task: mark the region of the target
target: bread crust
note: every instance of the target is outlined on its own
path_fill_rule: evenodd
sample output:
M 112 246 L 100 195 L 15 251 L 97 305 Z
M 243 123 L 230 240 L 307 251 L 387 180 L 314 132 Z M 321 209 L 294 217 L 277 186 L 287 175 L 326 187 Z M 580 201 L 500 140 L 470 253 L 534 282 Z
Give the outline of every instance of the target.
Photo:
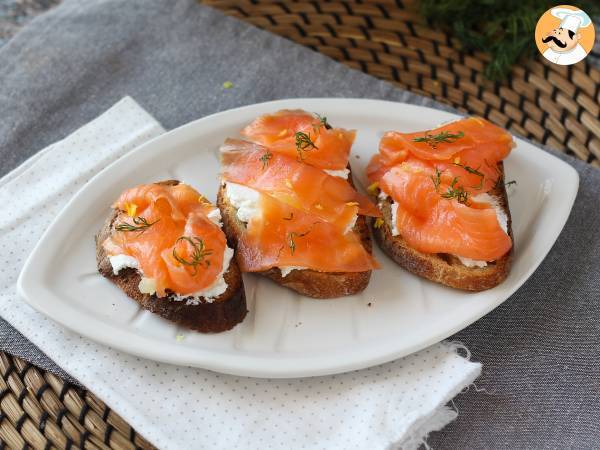
M 273 268 L 268 270 L 257 273 L 266 277 L 283 286 L 291 289 L 303 295 L 318 299 L 331 299 L 355 294 L 364 290 L 368 285 L 371 275 L 371 271 L 355 272 L 321 272 L 309 269 L 295 270 L 283 277 L 279 268 Z M 225 193 L 225 187 L 223 183 L 219 190 L 217 198 L 217 205 L 220 209 L 223 222 L 223 228 L 233 248 L 237 248 L 237 243 L 239 238 L 245 230 L 246 225 L 237 218 L 237 210 L 228 200 Z M 370 255 L 372 251 L 372 243 L 368 225 L 364 216 L 358 216 L 353 231 L 360 235 L 362 245 Z M 352 175 L 349 173 L 349 180 L 352 185 Z
M 383 251 L 393 260 L 408 271 L 427 279 L 458 289 L 470 291 L 483 291 L 496 286 L 506 279 L 511 267 L 514 243 L 511 218 L 505 185 L 503 183 L 487 193 L 495 198 L 507 215 L 507 223 L 508 233 L 513 241 L 513 246 L 509 252 L 497 261 L 489 263 L 486 267 L 468 267 L 462 264 L 456 256 L 445 254 L 429 254 L 418 251 L 408 246 L 402 236 L 393 236 L 391 226 L 392 221 L 391 208 L 392 201 L 388 198 L 378 202 L 383 215 L 384 223 L 378 228 L 373 227 L 373 233 L 375 240 Z M 504 170 L 503 163 L 499 162 L 498 167 L 504 178 Z
M 114 274 L 110 261 L 104 250 L 102 244 L 114 231 L 114 223 L 119 213 L 114 209 L 98 233 L 95 237 L 97 266 L 100 273 L 115 284 L 143 308 L 179 325 L 200 332 L 209 333 L 227 331 L 243 320 L 247 313 L 246 301 L 241 273 L 235 259 L 232 258 L 228 269 L 223 276 L 228 287 L 224 293 L 208 302 L 204 297 L 199 299 L 200 303 L 195 305 L 187 305 L 185 300 L 180 301 L 174 300 L 173 294 L 159 299 L 156 295 L 142 294 L 138 287 L 141 277 L 140 273 L 135 269 L 127 268 L 120 271 L 118 275 Z M 176 179 L 157 183 L 159 184 L 175 185 L 179 183 Z

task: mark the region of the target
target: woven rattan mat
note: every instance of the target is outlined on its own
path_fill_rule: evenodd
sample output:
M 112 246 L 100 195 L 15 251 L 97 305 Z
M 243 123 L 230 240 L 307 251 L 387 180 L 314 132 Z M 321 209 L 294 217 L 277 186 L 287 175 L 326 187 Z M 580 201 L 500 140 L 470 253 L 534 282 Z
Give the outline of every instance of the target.
M 461 52 L 459 43 L 443 32 L 433 30 L 416 14 L 414 2 L 385 0 L 363 3 L 356 0 L 321 2 L 315 1 L 282 2 L 254 0 L 204 0 L 203 2 L 236 17 L 325 54 L 349 66 L 397 84 L 401 87 L 451 105 L 460 110 L 485 117 L 497 124 L 531 140 L 577 157 L 600 168 L 600 71 L 586 61 L 567 67 L 548 64 L 541 58 L 515 68 L 507 79 L 500 83 L 484 80 L 482 72 L 487 57 L 481 54 Z M 152 447 L 125 422 L 91 393 L 72 386 L 55 376 L 8 354 L 0 353 L 0 448 L 69 448 L 73 445 L 88 449 L 127 449 Z

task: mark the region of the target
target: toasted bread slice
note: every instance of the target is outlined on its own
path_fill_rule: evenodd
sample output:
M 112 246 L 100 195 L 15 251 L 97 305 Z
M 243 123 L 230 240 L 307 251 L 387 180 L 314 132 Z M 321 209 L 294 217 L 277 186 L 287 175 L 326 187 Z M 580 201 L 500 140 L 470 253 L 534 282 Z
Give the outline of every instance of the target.
M 188 305 L 185 300 L 175 301 L 173 295 L 160 298 L 155 295 L 142 294 L 138 287 L 141 277 L 140 273 L 135 269 L 130 268 L 122 269 L 118 275 L 114 274 L 110 261 L 103 248 L 102 244 L 114 231 L 114 223 L 119 211 L 113 211 L 95 238 L 97 264 L 99 272 L 114 283 L 145 309 L 157 314 L 164 318 L 184 327 L 201 332 L 219 332 L 229 330 L 242 321 L 247 313 L 245 295 L 241 273 L 236 262 L 233 258 L 224 277 L 227 284 L 227 290 L 218 297 L 208 301 L 201 297 L 198 304 Z M 177 185 L 178 181 L 171 180 L 158 183 L 160 184 Z
M 426 254 L 409 247 L 401 235 L 393 236 L 391 225 L 392 216 L 391 211 L 392 200 L 388 198 L 378 202 L 383 215 L 384 223 L 378 228 L 373 227 L 373 233 L 376 241 L 380 247 L 388 256 L 405 269 L 417 275 L 454 288 L 472 291 L 480 291 L 492 288 L 502 282 L 507 276 L 510 270 L 512 255 L 512 249 L 498 261 L 490 262 L 484 267 L 466 267 L 455 255 L 445 254 Z M 511 225 L 511 220 L 506 189 L 504 183 L 499 183 L 498 187 L 487 193 L 496 199 L 506 214 L 508 233 L 514 243 Z M 503 163 L 499 162 L 498 167 L 504 179 Z
M 309 269 L 294 270 L 284 277 L 279 268 L 273 268 L 259 273 L 279 284 L 306 296 L 321 299 L 326 299 L 352 295 L 362 291 L 367 287 L 372 271 L 354 272 L 321 272 Z M 220 208 L 223 222 L 223 228 L 232 246 L 236 248 L 238 239 L 245 230 L 246 226 L 244 222 L 240 221 L 237 216 L 237 210 L 228 200 L 225 193 L 225 187 L 222 183 L 217 198 L 217 206 Z M 370 234 L 366 220 L 364 216 L 358 216 L 353 231 L 360 236 L 363 247 L 370 253 L 372 252 L 372 244 Z M 348 181 L 353 185 L 352 176 L 350 172 Z

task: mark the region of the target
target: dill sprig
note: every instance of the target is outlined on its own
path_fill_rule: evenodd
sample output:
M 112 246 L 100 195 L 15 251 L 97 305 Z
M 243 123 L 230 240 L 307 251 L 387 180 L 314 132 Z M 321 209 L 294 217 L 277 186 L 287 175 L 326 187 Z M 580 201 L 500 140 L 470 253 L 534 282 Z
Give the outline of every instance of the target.
M 175 241 L 175 245 L 182 241 L 189 243 L 192 246 L 193 250 L 190 260 L 187 260 L 177 254 L 176 248 L 173 248 L 172 254 L 174 259 L 183 265 L 190 266 L 194 269 L 192 276 L 197 274 L 198 267 L 202 262 L 206 267 L 210 267 L 210 260 L 206 259 L 208 256 L 212 255 L 212 250 L 206 249 L 204 241 L 198 237 L 194 237 L 182 236 Z
M 413 139 L 414 142 L 422 142 L 427 144 L 433 149 L 437 148 L 437 145 L 441 143 L 452 143 L 461 138 L 464 137 L 464 132 L 460 131 L 454 134 L 448 131 L 444 131 L 435 135 L 427 134 L 422 137 L 418 137 Z
M 332 129 L 332 126 L 328 123 L 327 118 L 326 116 L 321 116 L 320 114 L 316 113 L 315 114 L 319 120 L 319 126 L 317 127 L 323 127 L 326 129 Z
M 296 249 L 296 245 L 295 238 L 303 237 L 307 235 L 312 230 L 309 230 L 303 233 L 294 232 L 290 232 L 288 235 L 288 246 L 290 250 L 291 255 L 294 255 Z
M 420 12 L 430 24 L 434 24 L 450 31 L 460 42 L 464 50 L 486 52 L 491 57 L 484 70 L 484 75 L 491 80 L 502 80 L 509 74 L 511 67 L 521 59 L 530 59 L 537 53 L 534 35 L 536 24 L 541 15 L 550 8 L 557 5 L 557 1 L 545 0 L 507 0 L 501 1 L 479 0 L 462 1 L 450 0 L 420 0 L 419 5 Z M 576 5 L 585 11 L 592 17 L 600 15 L 600 3 L 596 0 L 579 0 Z
M 115 226 L 115 230 L 123 232 L 140 232 L 140 234 L 146 231 L 150 227 L 161 220 L 159 218 L 154 222 L 149 223 L 144 217 L 138 216 L 133 218 L 133 224 L 125 222 L 120 223 Z
M 268 165 L 270 160 L 272 159 L 273 155 L 268 149 L 259 159 L 263 164 L 263 171 Z
M 441 194 L 443 198 L 451 200 L 452 199 L 456 199 L 460 203 L 467 204 L 468 200 L 468 192 L 465 191 L 463 186 L 457 186 L 459 176 L 454 178 L 451 183 L 446 192 Z
M 462 168 L 469 173 L 477 176 L 480 177 L 480 183 L 478 186 L 474 186 L 471 188 L 477 189 L 479 190 L 483 188 L 483 187 L 485 176 L 483 173 L 478 170 L 480 168 L 475 169 L 467 165 L 463 165 L 457 162 L 453 163 L 453 165 L 454 165 Z
M 300 160 L 304 160 L 303 151 L 308 151 L 314 149 L 319 149 L 312 140 L 310 133 L 296 132 L 295 135 L 295 140 L 296 148 L 300 158 Z
M 439 192 L 439 187 L 441 183 L 441 175 L 443 171 L 440 171 L 436 166 L 435 169 L 435 176 L 431 175 L 433 176 L 430 177 L 434 185 L 436 193 L 437 192 Z

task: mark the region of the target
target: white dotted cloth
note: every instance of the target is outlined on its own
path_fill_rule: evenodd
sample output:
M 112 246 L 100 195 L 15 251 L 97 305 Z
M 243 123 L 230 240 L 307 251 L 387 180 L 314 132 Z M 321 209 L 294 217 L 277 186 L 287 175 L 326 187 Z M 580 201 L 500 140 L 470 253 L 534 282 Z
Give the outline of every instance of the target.
M 305 379 L 277 380 L 244 378 L 218 374 L 203 370 L 174 366 L 141 359 L 92 342 L 63 328 L 31 309 L 16 294 L 16 281 L 25 259 L 44 230 L 71 196 L 96 173 L 108 164 L 143 142 L 164 132 L 161 126 L 130 98 L 125 98 L 101 116 L 63 140 L 45 149 L 0 180 L 0 202 L 4 211 L 0 216 L 0 314 L 62 367 L 101 398 L 156 446 L 162 449 L 219 449 L 224 448 L 277 449 L 301 448 L 356 449 L 416 448 L 430 431 L 440 429 L 456 417 L 456 412 L 445 405 L 480 374 L 481 366 L 457 354 L 458 345 L 440 343 L 418 353 L 384 365 L 340 375 Z

